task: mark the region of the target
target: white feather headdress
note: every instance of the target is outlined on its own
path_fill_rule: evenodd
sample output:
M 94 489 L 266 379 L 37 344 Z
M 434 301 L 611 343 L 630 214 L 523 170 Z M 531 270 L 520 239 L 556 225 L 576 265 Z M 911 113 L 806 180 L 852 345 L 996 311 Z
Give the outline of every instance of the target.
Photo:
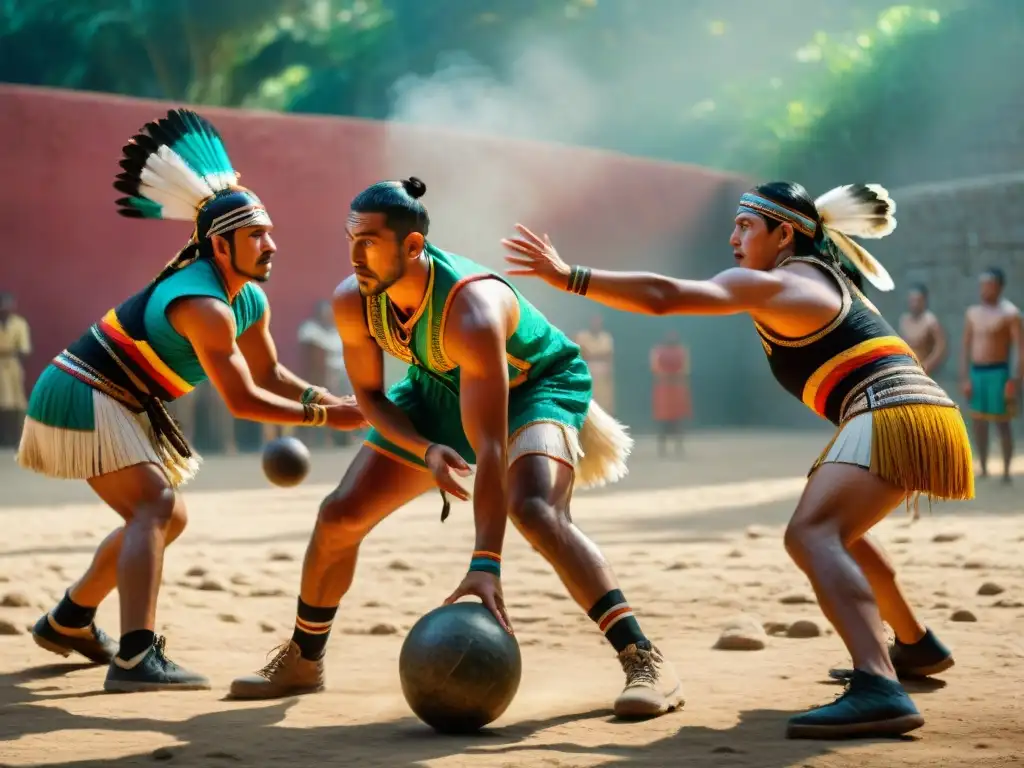
M 263 205 L 252 192 L 236 184 L 239 176 L 233 167 L 220 134 L 211 122 L 189 109 L 171 109 L 163 119 L 148 122 L 123 148 L 122 169 L 114 184 L 115 189 L 127 195 L 116 201 L 120 215 L 133 218 L 170 219 L 198 222 L 199 213 L 212 209 L 211 202 L 216 200 L 216 217 L 207 234 L 218 234 L 239 227 L 271 223 Z
M 854 184 L 837 187 L 817 198 L 815 202 L 824 232 L 836 245 L 860 273 L 881 291 L 891 291 L 895 286 L 893 280 L 883 265 L 864 248 L 854 241 L 852 237 L 879 239 L 893 233 L 897 223 L 894 216 L 896 205 L 885 188 L 877 184 Z

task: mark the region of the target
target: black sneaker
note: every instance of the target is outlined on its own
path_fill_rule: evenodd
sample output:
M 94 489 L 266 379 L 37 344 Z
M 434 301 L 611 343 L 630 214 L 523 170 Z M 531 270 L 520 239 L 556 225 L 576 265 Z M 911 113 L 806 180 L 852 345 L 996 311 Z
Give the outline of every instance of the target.
M 139 657 L 127 662 L 116 656 L 111 662 L 104 685 L 105 691 L 122 693 L 173 690 L 210 690 L 210 681 L 205 677 L 181 667 L 168 659 L 165 654 L 166 638 L 158 635 L 153 645 Z
M 84 628 L 66 628 L 56 624 L 51 615 L 47 612 L 33 625 L 32 634 L 34 642 L 43 649 L 67 658 L 72 653 L 78 653 L 96 664 L 110 664 L 118 650 L 118 643 L 111 638 L 101 629 L 94 624 Z
M 955 665 L 952 653 L 928 628 L 925 635 L 917 643 L 906 645 L 896 641 L 890 650 L 890 657 L 899 676 L 907 678 L 920 678 L 939 674 Z
M 901 736 L 924 725 L 924 719 L 913 702 L 898 682 L 859 670 L 854 670 L 845 692 L 833 702 L 794 716 L 788 722 L 786 736 L 792 739 L 831 739 L 889 737 Z
M 897 640 L 890 646 L 889 653 L 895 670 L 901 680 L 913 680 L 936 675 L 954 666 L 955 662 L 951 652 L 934 634 L 931 630 L 927 629 L 925 635 L 915 644 L 903 644 Z M 853 669 L 830 669 L 829 674 L 832 679 L 845 682 L 851 680 Z

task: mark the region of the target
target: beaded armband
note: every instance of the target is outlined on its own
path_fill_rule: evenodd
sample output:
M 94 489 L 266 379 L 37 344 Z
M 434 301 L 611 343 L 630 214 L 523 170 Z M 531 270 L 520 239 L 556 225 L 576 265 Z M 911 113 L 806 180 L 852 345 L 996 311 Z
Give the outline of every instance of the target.
M 568 291 L 582 296 L 586 295 L 588 289 L 592 271 L 588 268 L 574 265 L 571 269 L 567 286 Z
M 495 576 L 500 578 L 501 566 L 501 557 L 499 554 L 487 551 L 474 551 L 472 555 L 469 571 L 480 571 L 490 573 Z
M 304 413 L 303 424 L 309 426 L 322 426 L 327 423 L 328 413 L 327 408 L 321 405 L 309 403 L 303 403 L 303 409 Z
M 312 404 L 320 404 L 329 393 L 324 387 L 309 386 L 303 393 L 300 398 L 300 402 L 305 405 Z

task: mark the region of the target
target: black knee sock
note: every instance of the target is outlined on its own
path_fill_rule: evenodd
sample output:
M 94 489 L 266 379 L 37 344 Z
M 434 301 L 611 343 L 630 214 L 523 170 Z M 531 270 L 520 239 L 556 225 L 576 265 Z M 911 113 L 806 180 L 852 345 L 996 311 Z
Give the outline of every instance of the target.
M 54 622 L 62 627 L 73 629 L 79 629 L 88 627 L 94 622 L 97 608 L 93 607 L 87 607 L 79 605 L 70 598 L 69 592 L 67 592 L 51 614 Z
M 299 647 L 303 658 L 309 660 L 318 660 L 324 655 L 326 646 L 338 607 L 316 607 L 308 605 L 299 598 L 296 621 L 292 639 Z
M 147 651 L 155 642 L 155 633 L 151 630 L 140 629 L 128 632 L 121 637 L 117 657 L 125 661 L 130 661 Z
M 598 626 L 616 651 L 620 652 L 631 644 L 649 650 L 651 645 L 641 628 L 622 592 L 617 589 L 607 593 L 589 610 L 588 615 Z

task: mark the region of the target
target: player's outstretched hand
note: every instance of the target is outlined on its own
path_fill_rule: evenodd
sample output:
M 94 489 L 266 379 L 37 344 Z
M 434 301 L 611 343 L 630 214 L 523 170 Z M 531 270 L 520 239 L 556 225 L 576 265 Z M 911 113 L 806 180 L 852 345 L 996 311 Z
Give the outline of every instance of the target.
M 520 275 L 538 277 L 558 289 L 566 289 L 571 268 L 562 260 L 546 233 L 541 239 L 524 225 L 516 224 L 520 237 L 502 239 L 502 243 L 509 252 L 505 258 L 511 267 L 505 270 L 508 275 Z

